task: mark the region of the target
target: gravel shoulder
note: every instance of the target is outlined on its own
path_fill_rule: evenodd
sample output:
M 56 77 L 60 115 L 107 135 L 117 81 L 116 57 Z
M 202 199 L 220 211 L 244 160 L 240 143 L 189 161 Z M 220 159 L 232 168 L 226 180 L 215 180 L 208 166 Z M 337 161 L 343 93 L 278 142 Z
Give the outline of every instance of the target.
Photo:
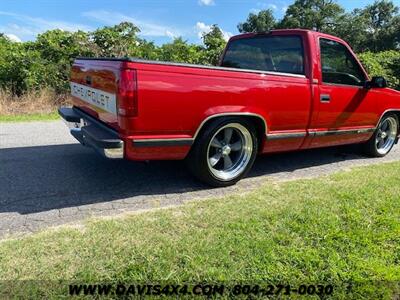
M 95 154 L 93 150 L 81 146 L 70 136 L 66 127 L 61 121 L 10 123 L 0 123 L 0 238 L 21 233 L 34 232 L 48 227 L 79 222 L 91 216 L 110 216 L 130 212 L 182 204 L 189 200 L 223 196 L 239 192 L 248 192 L 266 182 L 316 177 L 357 166 L 400 160 L 398 145 L 387 157 L 378 159 L 360 156 L 354 147 L 339 147 L 263 156 L 258 157 L 254 166 L 248 177 L 232 187 L 224 188 L 210 188 L 201 184 L 191 177 L 181 161 L 165 161 L 145 163 L 107 160 Z

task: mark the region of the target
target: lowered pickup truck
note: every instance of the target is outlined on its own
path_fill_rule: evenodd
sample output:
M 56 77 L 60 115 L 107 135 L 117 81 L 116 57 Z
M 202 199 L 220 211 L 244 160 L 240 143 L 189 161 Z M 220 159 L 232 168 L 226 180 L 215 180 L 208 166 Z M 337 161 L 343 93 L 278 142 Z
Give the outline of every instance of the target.
M 399 138 L 400 92 L 387 88 L 385 79 L 379 76 L 370 79 L 350 47 L 339 38 L 318 32 L 296 29 L 237 35 L 229 40 L 218 67 L 148 61 L 131 58 L 79 58 L 73 63 L 71 78 L 72 108 L 60 108 L 59 113 L 68 122 L 73 136 L 84 145 L 92 147 L 108 158 L 123 158 L 129 160 L 186 160 L 191 171 L 201 180 L 213 186 L 224 186 L 234 184 L 246 174 L 252 166 L 258 153 L 269 153 L 355 143 L 360 143 L 368 155 L 379 157 L 387 154 Z

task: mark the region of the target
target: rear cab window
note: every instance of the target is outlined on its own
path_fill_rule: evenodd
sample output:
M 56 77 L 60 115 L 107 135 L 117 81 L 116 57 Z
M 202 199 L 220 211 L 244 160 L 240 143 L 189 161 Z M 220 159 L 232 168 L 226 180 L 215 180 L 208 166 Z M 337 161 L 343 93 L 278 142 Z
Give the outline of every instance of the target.
M 270 36 L 258 36 L 233 40 L 229 44 L 221 64 L 222 67 L 226 67 L 244 69 L 265 71 L 303 75 L 305 74 L 304 61 L 304 53 L 301 36 L 275 35 Z

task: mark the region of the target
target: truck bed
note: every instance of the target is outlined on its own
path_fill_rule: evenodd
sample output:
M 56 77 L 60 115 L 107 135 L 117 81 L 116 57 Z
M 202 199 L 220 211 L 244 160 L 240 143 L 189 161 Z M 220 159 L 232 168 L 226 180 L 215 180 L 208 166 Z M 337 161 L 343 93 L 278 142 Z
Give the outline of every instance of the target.
M 287 87 L 290 83 L 292 88 L 288 93 L 296 98 L 299 92 L 309 94 L 309 90 L 304 88 L 304 84 L 309 81 L 304 75 L 300 75 L 231 68 L 145 60 L 133 58 L 78 58 L 73 65 L 71 77 L 71 85 L 78 84 L 84 88 L 94 89 L 95 92 L 104 92 L 115 96 L 115 109 L 106 109 L 95 102 L 82 100 L 81 95 L 74 95 L 74 105 L 125 135 L 146 138 L 157 138 L 166 134 L 182 138 L 193 137 L 202 121 L 211 113 L 247 110 L 252 107 L 257 111 L 253 113 L 264 115 L 266 111 L 261 111 L 258 103 L 267 102 L 273 108 L 276 104 L 271 100 L 279 98 L 279 89 Z M 121 73 L 125 70 L 134 70 L 135 74 L 136 88 L 137 114 L 130 116 L 125 116 L 118 113 L 120 103 Z M 298 105 L 305 106 L 302 110 L 302 121 L 304 125 L 309 116 L 309 101 Z M 287 118 L 291 117 L 291 108 L 288 108 Z M 267 100 L 264 93 L 269 91 Z M 299 110 L 295 105 L 292 110 Z

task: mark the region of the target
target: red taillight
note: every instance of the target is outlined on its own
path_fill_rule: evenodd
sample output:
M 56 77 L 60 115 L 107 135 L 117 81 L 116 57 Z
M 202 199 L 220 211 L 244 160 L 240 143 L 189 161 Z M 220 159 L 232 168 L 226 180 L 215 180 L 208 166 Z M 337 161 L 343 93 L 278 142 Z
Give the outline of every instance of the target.
M 118 91 L 118 111 L 119 115 L 128 117 L 137 116 L 138 111 L 137 98 L 137 81 L 136 70 L 128 69 L 122 69 L 120 77 Z

